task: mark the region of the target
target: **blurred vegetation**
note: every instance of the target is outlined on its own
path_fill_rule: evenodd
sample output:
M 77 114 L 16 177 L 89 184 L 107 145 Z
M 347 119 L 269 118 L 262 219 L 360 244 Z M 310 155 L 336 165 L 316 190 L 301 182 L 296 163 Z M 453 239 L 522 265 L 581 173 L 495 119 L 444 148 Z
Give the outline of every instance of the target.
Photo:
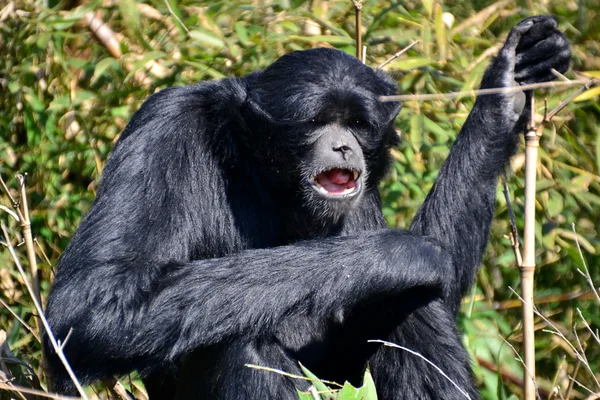
M 230 0 L 226 1 L 174 0 L 119 0 L 65 1 L 0 0 L 0 174 L 16 189 L 15 173 L 27 173 L 32 229 L 39 243 L 42 295 L 48 294 L 53 266 L 92 202 L 104 161 L 131 115 L 150 94 L 165 87 L 246 74 L 265 67 L 286 52 L 320 46 L 334 47 L 354 55 L 354 8 L 351 0 Z M 587 366 L 580 366 L 571 398 L 582 398 L 600 390 L 600 344 L 584 325 L 584 319 L 595 333 L 600 326 L 600 308 L 586 279 L 578 272 L 583 262 L 573 239 L 578 239 L 593 280 L 600 284 L 600 236 L 597 229 L 600 213 L 600 108 L 597 101 L 600 90 L 596 86 L 571 103 L 544 133 L 540 150 L 537 208 L 537 253 L 536 295 L 539 309 L 547 321 L 537 318 L 538 383 L 543 395 L 556 386 L 564 396 L 578 362 L 570 343 L 587 343 Z M 367 47 L 367 65 L 376 66 L 417 39 L 420 43 L 384 68 L 397 80 L 401 93 L 438 93 L 475 89 L 495 49 L 518 19 L 535 14 L 555 14 L 573 46 L 572 79 L 577 73 L 600 77 L 600 0 L 488 1 L 429 0 L 395 1 L 366 0 L 363 5 L 363 42 Z M 497 213 L 485 261 L 460 320 L 483 399 L 518 397 L 522 367 L 503 337 L 518 351 L 521 347 L 519 302 L 509 288 L 519 289 L 519 273 L 507 235 L 510 230 L 506 203 L 499 187 Z M 393 173 L 382 186 L 385 216 L 391 226 L 406 227 L 434 181 L 437 172 L 475 100 L 471 96 L 455 100 L 405 103 L 396 125 L 405 141 L 396 152 Z M 0 297 L 27 325 L 37 326 L 31 299 L 7 251 L 0 249 Z M 0 329 L 6 331 L 6 342 L 16 358 L 31 366 L 42 377 L 40 345 L 36 339 L 6 308 L 0 307 Z M 519 228 L 523 225 L 523 153 L 516 156 L 509 185 Z M 551 109 L 577 89 L 537 91 Z M 2 221 L 10 227 L 15 243 L 22 241 L 17 223 L 0 209 Z M 90 25 L 101 20 L 110 30 L 103 42 L 91 32 Z M 549 321 L 565 336 L 547 332 Z M 25 371 L 22 385 L 35 386 Z M 538 100 L 538 111 L 543 114 L 543 102 Z M 5 196 L 0 204 L 10 206 Z

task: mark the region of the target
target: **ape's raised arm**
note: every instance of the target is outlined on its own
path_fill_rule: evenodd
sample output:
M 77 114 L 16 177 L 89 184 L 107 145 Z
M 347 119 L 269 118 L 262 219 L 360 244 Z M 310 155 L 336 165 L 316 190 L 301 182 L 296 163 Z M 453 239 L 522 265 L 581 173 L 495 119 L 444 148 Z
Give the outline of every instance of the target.
M 461 292 L 456 294 L 456 302 L 471 284 L 487 243 L 490 226 L 494 211 L 497 178 L 516 149 L 519 133 L 523 131 L 527 107 L 524 93 L 482 96 L 478 98 L 434 184 L 425 202 L 417 214 L 411 226 L 413 232 L 434 237 L 446 246 L 446 250 L 452 253 Z M 569 46 L 563 34 L 556 29 L 556 21 L 551 17 L 531 17 L 521 22 L 511 31 L 503 48 L 487 70 L 481 88 L 511 87 L 520 83 L 542 82 L 553 79 L 552 67 L 562 73 L 568 68 L 570 56 Z

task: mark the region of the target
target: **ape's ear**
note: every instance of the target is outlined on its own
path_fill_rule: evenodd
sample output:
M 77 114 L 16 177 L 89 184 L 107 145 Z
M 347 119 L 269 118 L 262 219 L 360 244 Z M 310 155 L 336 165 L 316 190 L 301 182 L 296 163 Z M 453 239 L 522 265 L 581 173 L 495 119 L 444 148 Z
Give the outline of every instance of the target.
M 255 83 L 258 78 L 262 73 L 262 71 L 254 72 L 241 79 L 244 81 L 244 96 L 240 108 L 244 118 L 250 121 L 261 121 L 267 123 L 273 123 L 275 120 L 271 114 L 266 111 L 259 96 L 254 89 Z
M 274 123 L 275 121 L 271 114 L 264 109 L 261 104 L 260 99 L 253 99 L 252 93 L 248 93 L 248 95 L 242 107 L 243 112 L 245 117 L 251 120 L 259 120 L 268 123 Z
M 379 70 L 375 70 L 375 75 L 379 78 L 378 82 L 378 97 L 383 95 L 388 96 L 398 94 L 398 87 L 395 81 L 385 71 Z M 380 120 L 385 125 L 392 123 L 402 109 L 402 102 L 381 102 L 379 98 L 376 101 L 380 102 L 378 109 L 382 110 L 381 118 Z
M 402 103 L 398 101 L 399 102 L 386 102 L 382 104 L 386 105 L 386 108 L 387 116 L 385 124 L 389 124 L 393 122 L 398 115 L 401 110 L 402 106 Z

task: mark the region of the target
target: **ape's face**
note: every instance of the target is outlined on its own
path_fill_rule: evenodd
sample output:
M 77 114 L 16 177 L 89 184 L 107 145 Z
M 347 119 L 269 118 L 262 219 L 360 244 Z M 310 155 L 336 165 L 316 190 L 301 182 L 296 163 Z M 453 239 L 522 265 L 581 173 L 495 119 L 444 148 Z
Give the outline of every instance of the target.
M 307 123 L 303 123 L 303 129 L 300 135 L 304 140 L 303 151 L 299 158 L 299 177 L 298 186 L 302 199 L 302 203 L 306 205 L 313 216 L 335 222 L 348 213 L 355 204 L 360 201 L 369 181 L 368 177 L 374 161 L 365 157 L 375 155 L 378 149 L 382 149 L 383 136 L 373 130 L 361 115 L 354 113 L 355 109 L 333 101 L 330 108 L 323 110 Z
M 257 130 L 269 133 L 255 142 L 263 142 L 262 151 L 257 151 L 268 164 L 269 169 L 278 173 L 275 177 L 281 184 L 279 188 L 300 199 L 301 206 L 320 221 L 336 221 L 348 213 L 360 200 L 364 192 L 377 185 L 389 164 L 388 149 L 399 141 L 392 127 L 393 121 L 399 110 L 399 104 L 381 103 L 378 96 L 396 93 L 396 86 L 384 75 L 376 72 L 353 57 L 339 51 L 328 49 L 315 49 L 307 51 L 291 53 L 281 58 L 260 74 L 256 75 L 251 86 L 249 98 L 253 106 L 269 126 L 257 126 Z
M 359 197 L 363 188 L 364 177 L 367 172 L 362 148 L 354 134 L 345 124 L 335 121 L 327 123 L 315 120 L 315 127 L 314 134 L 318 136 L 316 142 L 312 145 L 307 158 L 301 167 L 303 180 L 302 184 L 313 194 L 328 200 L 337 201 L 353 200 Z

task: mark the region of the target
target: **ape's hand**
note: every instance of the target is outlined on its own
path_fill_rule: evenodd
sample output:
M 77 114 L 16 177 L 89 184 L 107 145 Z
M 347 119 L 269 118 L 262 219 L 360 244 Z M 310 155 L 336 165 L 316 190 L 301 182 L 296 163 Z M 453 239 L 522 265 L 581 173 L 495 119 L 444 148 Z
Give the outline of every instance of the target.
M 535 16 L 523 20 L 511 30 L 504 45 L 495 59 L 485 73 L 482 83 L 481 88 L 510 87 L 520 84 L 538 83 L 552 80 L 556 78 L 552 68 L 563 74 L 568 68 L 571 54 L 569 45 L 563 33 L 557 30 L 557 22 L 552 16 Z M 504 116 L 516 122 L 523 113 L 525 106 L 525 94 L 520 92 L 500 96 L 495 99 L 502 98 L 502 104 L 498 105 L 504 109 Z
M 552 72 L 552 68 L 562 74 L 568 69 L 571 55 L 569 44 L 564 34 L 556 29 L 557 23 L 553 17 L 547 16 L 538 16 L 526 19 L 517 25 L 513 30 L 522 29 L 521 26 L 532 24 L 530 28 L 521 34 L 516 50 L 516 56 L 514 70 L 515 80 L 521 84 L 537 83 L 553 80 L 557 76 Z M 511 31 L 505 47 L 509 46 L 509 41 L 514 32 Z

